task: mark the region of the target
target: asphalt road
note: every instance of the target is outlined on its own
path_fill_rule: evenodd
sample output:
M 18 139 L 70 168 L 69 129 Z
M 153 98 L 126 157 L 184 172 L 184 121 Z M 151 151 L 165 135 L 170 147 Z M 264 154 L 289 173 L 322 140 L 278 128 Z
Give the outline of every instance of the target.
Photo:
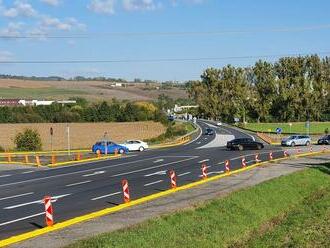
M 208 166 L 208 176 L 213 176 L 225 172 L 224 161 L 228 159 L 232 170 L 241 168 L 241 156 L 245 155 L 249 166 L 255 162 L 254 157 L 255 151 L 227 151 L 224 147 L 214 146 L 215 142 L 220 142 L 223 137 L 249 137 L 251 136 L 228 126 L 216 127 L 210 122 L 200 121 L 198 122 L 204 134 L 205 129 L 211 126 L 216 129 L 218 135 L 210 136 L 200 135 L 197 139 L 186 145 L 168 149 L 152 150 L 141 153 L 134 153 L 117 160 L 93 162 L 86 164 L 54 168 L 14 170 L 0 171 L 0 239 L 2 239 L 29 231 L 44 227 L 44 206 L 41 201 L 44 196 L 48 195 L 55 199 L 53 203 L 55 223 L 88 213 L 117 205 L 123 202 L 121 179 L 127 179 L 130 187 L 131 198 L 135 199 L 170 188 L 170 180 L 167 172 L 172 169 L 176 172 L 178 185 L 183 185 L 201 179 L 201 165 L 204 161 Z M 281 148 L 266 146 L 264 150 L 260 151 L 260 160 L 268 160 L 269 152 L 273 151 L 274 158 L 284 156 Z M 207 144 L 213 144 L 210 148 Z

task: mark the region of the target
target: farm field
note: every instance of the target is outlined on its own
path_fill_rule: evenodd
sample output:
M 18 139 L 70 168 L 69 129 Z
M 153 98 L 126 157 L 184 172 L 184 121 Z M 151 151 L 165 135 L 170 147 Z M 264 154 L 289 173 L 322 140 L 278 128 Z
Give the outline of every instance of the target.
M 168 247 L 169 243 L 174 244 L 178 247 L 329 247 L 330 223 L 329 215 L 330 193 L 330 183 L 329 178 L 330 164 L 325 164 L 265 182 L 250 188 L 232 193 L 226 197 L 218 199 L 166 216 L 160 217 L 126 229 L 107 234 L 97 236 L 88 240 L 78 242 L 67 248 L 102 247 Z
M 244 128 L 252 131 L 262 132 L 269 133 L 267 132 L 272 132 L 272 133 L 276 132 L 276 128 L 282 128 L 283 132 L 283 133 L 290 134 L 290 133 L 295 134 L 306 134 L 307 130 L 305 126 L 306 122 L 292 122 L 291 130 L 289 123 L 247 123 L 244 127 Z M 326 128 L 330 129 L 330 122 L 310 122 L 310 134 L 323 134 Z
M 133 101 L 144 100 L 156 100 L 161 93 L 175 99 L 180 98 L 187 98 L 187 94 L 185 90 L 179 88 L 163 89 L 152 86 L 148 86 L 144 83 L 138 84 L 130 84 L 126 87 L 112 87 L 111 82 L 101 81 L 38 81 L 24 80 L 4 79 L 0 79 L 0 98 L 33 98 L 60 99 L 72 97 L 83 97 L 91 101 L 110 100 L 114 98 L 121 100 L 129 100 Z
M 128 139 L 148 139 L 156 137 L 165 132 L 166 128 L 161 123 L 149 121 L 147 122 L 137 122 L 115 123 L 57 123 L 53 124 L 49 123 L 28 124 L 0 124 L 0 146 L 7 150 L 13 150 L 14 146 L 13 140 L 17 133 L 22 131 L 27 128 L 36 129 L 40 134 L 43 146 L 43 150 L 51 150 L 50 135 L 50 127 L 53 127 L 54 132 L 53 139 L 53 150 L 60 150 L 67 149 L 67 124 L 70 129 L 70 148 L 73 149 L 89 148 L 98 140 L 106 138 L 118 142 L 122 142 Z

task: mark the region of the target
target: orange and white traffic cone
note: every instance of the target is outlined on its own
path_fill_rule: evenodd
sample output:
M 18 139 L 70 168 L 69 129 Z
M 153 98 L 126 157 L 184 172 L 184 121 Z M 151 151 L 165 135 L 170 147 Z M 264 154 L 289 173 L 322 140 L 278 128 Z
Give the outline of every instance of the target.
M 273 153 L 271 151 L 269 154 L 269 160 L 273 160 Z
M 126 203 L 130 202 L 130 195 L 128 181 L 125 179 L 122 180 L 123 196 L 124 202 Z
M 313 150 L 313 147 L 311 145 L 310 147 L 310 151 L 312 154 Z
M 53 210 L 51 201 L 51 197 L 50 196 L 46 196 L 44 197 L 45 213 L 45 221 L 47 226 L 52 226 L 54 225 Z
M 205 179 L 207 178 L 207 167 L 205 163 L 203 163 L 202 166 L 202 178 Z
M 97 158 L 101 158 L 101 151 L 99 150 L 97 150 Z
M 242 168 L 245 168 L 247 165 L 245 157 L 243 157 L 241 161 Z
M 227 174 L 230 173 L 230 162 L 231 161 L 227 160 L 225 162 L 225 170 Z
M 255 158 L 256 163 L 260 162 L 261 160 L 259 158 L 259 154 L 257 154 L 256 153 Z
M 177 181 L 176 174 L 174 170 L 170 170 L 169 174 L 171 182 L 171 188 L 174 189 L 177 187 Z

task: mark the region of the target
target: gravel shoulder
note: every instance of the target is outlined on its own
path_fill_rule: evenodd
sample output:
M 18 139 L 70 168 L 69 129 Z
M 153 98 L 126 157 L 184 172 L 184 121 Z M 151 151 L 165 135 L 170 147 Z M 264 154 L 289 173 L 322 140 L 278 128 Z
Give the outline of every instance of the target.
M 256 168 L 252 170 L 230 176 L 189 190 L 178 192 L 167 197 L 161 198 L 151 202 L 132 207 L 123 211 L 69 227 L 60 231 L 54 232 L 10 246 L 12 247 L 39 248 L 37 247 L 49 248 L 66 246 L 76 241 L 100 234 L 128 227 L 142 222 L 146 220 L 178 211 L 189 208 L 204 201 L 224 196 L 234 191 L 255 185 L 268 180 L 295 172 L 303 169 L 314 164 L 330 162 L 330 154 L 323 154 L 307 158 L 302 158 L 274 163 Z

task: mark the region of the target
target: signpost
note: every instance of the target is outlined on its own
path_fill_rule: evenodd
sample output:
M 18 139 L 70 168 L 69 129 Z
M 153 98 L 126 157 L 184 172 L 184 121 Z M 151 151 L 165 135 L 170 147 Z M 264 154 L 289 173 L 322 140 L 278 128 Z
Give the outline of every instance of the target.
M 51 151 L 53 151 L 53 127 L 50 127 L 50 141 Z
M 309 135 L 310 131 L 310 122 L 308 119 L 305 124 L 307 135 Z
M 281 134 L 283 130 L 281 129 L 283 128 L 278 127 L 277 129 L 276 127 L 276 132 L 277 134 Z
M 67 143 L 68 155 L 70 156 L 71 155 L 71 151 L 69 150 L 71 150 L 70 145 L 70 128 L 68 124 L 67 125 Z

